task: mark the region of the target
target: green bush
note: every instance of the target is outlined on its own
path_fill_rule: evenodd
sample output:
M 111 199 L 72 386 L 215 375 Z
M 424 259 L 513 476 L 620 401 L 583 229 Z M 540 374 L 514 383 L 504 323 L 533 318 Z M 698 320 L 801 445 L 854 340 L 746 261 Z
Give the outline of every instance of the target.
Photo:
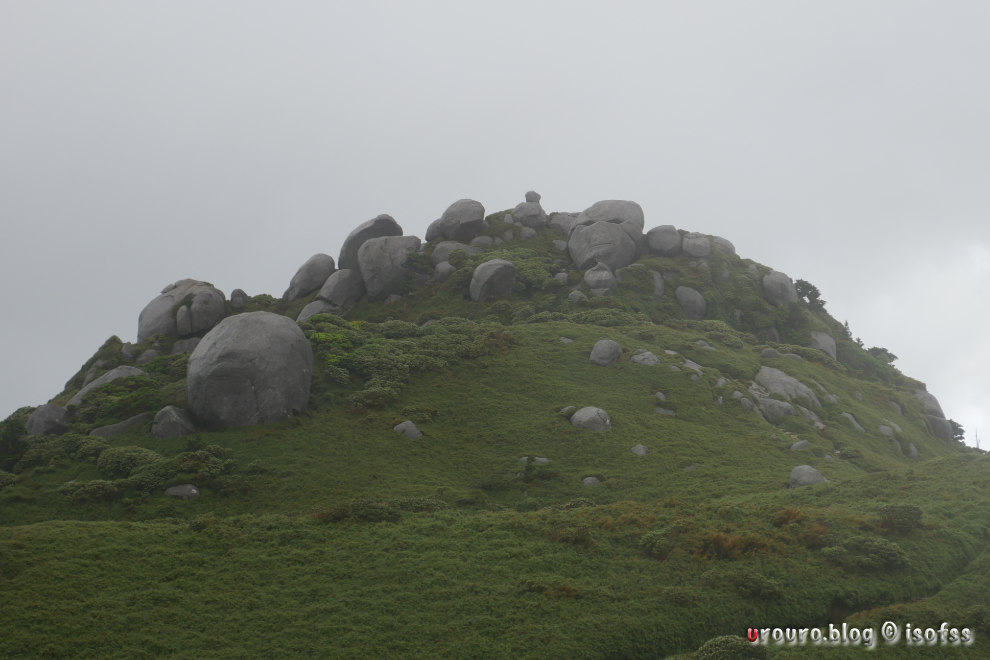
M 109 447 L 101 453 L 97 462 L 97 467 L 100 472 L 112 478 L 127 478 L 133 470 L 139 467 L 159 462 L 164 460 L 162 456 L 151 450 L 136 446 Z
M 827 547 L 822 550 L 823 556 L 829 561 L 835 565 L 854 570 L 890 570 L 905 567 L 908 563 L 907 554 L 895 543 L 880 537 L 861 535 L 851 537 L 838 546 Z
M 399 511 L 391 506 L 386 502 L 369 498 L 352 500 L 338 504 L 315 515 L 317 519 L 322 521 L 337 522 L 348 520 L 364 522 L 397 522 L 402 518 Z
M 113 482 L 105 480 L 94 480 L 80 483 L 73 480 L 65 483 L 58 490 L 59 494 L 75 502 L 92 502 L 112 500 L 117 496 L 117 488 Z
M 774 600 L 779 598 L 782 592 L 780 583 L 776 580 L 754 570 L 744 569 L 732 577 L 732 582 L 740 595 L 748 599 L 757 598 L 767 600 Z
M 13 474 L 5 471 L 0 470 L 0 490 L 14 483 L 17 477 Z
M 881 523 L 883 527 L 892 530 L 902 532 L 908 532 L 921 526 L 922 511 L 917 506 L 909 505 L 889 505 L 882 508 L 880 512 Z
M 108 446 L 107 442 L 101 438 L 89 436 L 80 441 L 75 452 L 75 457 L 82 460 L 97 459 L 99 456 Z
M 662 560 L 666 558 L 673 547 L 673 540 L 667 529 L 649 531 L 640 538 L 639 545 L 642 551 L 647 555 L 654 558 Z
M 750 643 L 742 637 L 731 635 L 712 638 L 699 648 L 695 655 L 698 660 L 731 660 L 764 659 L 768 657 L 766 648 Z

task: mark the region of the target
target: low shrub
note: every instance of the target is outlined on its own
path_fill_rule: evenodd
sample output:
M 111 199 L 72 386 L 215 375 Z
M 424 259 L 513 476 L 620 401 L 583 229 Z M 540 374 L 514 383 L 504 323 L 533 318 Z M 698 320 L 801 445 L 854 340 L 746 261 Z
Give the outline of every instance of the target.
M 890 530 L 906 533 L 921 526 L 922 511 L 917 506 L 909 505 L 889 505 L 882 508 L 880 512 L 881 525 Z
M 154 451 L 138 446 L 109 447 L 101 452 L 97 461 L 97 467 L 100 472 L 112 478 L 127 478 L 133 470 L 139 467 L 163 461 L 163 457 Z
M 753 645 L 740 636 L 727 635 L 712 638 L 699 648 L 695 655 L 698 660 L 742 660 L 753 659 L 760 660 L 768 657 L 768 652 L 763 646 Z
M 639 543 L 640 549 L 648 556 L 662 560 L 666 559 L 673 547 L 674 543 L 667 528 L 648 532 L 641 537 Z
M 77 503 L 86 502 L 108 501 L 116 498 L 118 491 L 114 483 L 106 480 L 94 480 L 86 482 L 78 482 L 73 480 L 65 483 L 58 490 L 59 494 Z
M 317 512 L 314 516 L 317 520 L 328 522 L 338 522 L 348 520 L 364 522 L 398 522 L 401 518 L 401 514 L 397 509 L 390 506 L 388 502 L 369 498 L 360 499 L 347 501 L 333 506 L 323 511 Z
M 854 570 L 890 570 L 905 567 L 908 563 L 908 557 L 897 544 L 884 538 L 873 536 L 860 535 L 848 538 L 840 545 L 827 547 L 822 550 L 823 556 L 832 563 L 841 567 Z

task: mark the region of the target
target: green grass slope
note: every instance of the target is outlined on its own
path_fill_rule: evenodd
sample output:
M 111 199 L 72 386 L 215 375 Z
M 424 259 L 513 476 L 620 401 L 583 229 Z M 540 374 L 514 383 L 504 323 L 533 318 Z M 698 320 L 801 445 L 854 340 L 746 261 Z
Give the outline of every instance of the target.
M 968 628 L 976 638 L 972 647 L 878 645 L 879 657 L 980 657 L 990 655 L 989 461 L 981 453 L 934 437 L 914 392 L 920 385 L 856 344 L 826 312 L 801 303 L 778 309 L 763 302 L 758 279 L 767 268 L 717 251 L 707 261 L 647 258 L 626 271 L 616 295 L 572 304 L 566 294 L 580 282 L 546 232 L 529 241 L 507 242 L 479 255 L 456 255 L 458 270 L 446 283 L 423 283 L 414 273 L 430 271 L 425 258 L 412 260 L 408 294 L 400 304 L 361 303 L 345 319 L 317 315 L 302 324 L 317 357 L 308 413 L 280 424 L 155 440 L 148 422 L 109 439 L 88 435 L 92 429 L 170 404 L 185 405 L 185 354 L 170 356 L 167 337 L 148 340 L 166 353 L 145 366 L 148 375 L 112 383 L 73 408 L 70 430 L 61 436 L 24 437 L 25 408 L 0 424 L 0 621 L 0 657 L 401 657 L 602 658 L 709 657 L 719 635 L 745 637 L 748 628 L 905 625 Z M 773 425 L 732 398 L 747 389 L 761 365 L 780 368 L 818 393 L 823 430 L 801 415 Z M 471 269 L 492 256 L 512 259 L 520 270 L 513 295 L 488 305 L 465 299 Z M 63 404 L 81 387 L 87 370 L 129 363 L 112 337 L 52 401 Z M 860 657 L 862 647 L 770 646 L 742 650 L 771 657 Z M 672 295 L 676 283 L 697 287 L 707 297 L 708 320 L 686 321 Z M 613 419 L 609 432 L 576 430 L 562 411 L 569 407 L 603 407 Z M 590 348 L 601 338 L 614 339 L 625 351 L 618 362 L 603 368 L 588 363 Z M 804 463 L 818 469 L 829 482 L 788 490 L 789 470 Z M 838 337 L 838 361 L 807 347 L 812 329 Z M 248 306 L 294 316 L 310 299 L 287 304 L 259 295 Z M 163 496 L 165 486 L 194 482 L 203 494 L 186 502 Z M 414 441 L 392 430 L 400 421 L 413 420 L 425 435 Z M 645 367 L 630 360 L 636 349 L 651 350 L 662 363 Z M 666 292 L 654 300 L 649 268 L 664 272 Z M 495 213 L 491 233 L 500 236 L 506 227 Z M 792 357 L 761 357 L 768 346 Z M 865 430 L 859 432 L 841 413 L 852 413 Z M 904 455 L 910 443 L 919 450 L 917 462 Z M 876 429 L 894 423 L 893 440 Z M 568 271 L 569 287 L 552 278 Z

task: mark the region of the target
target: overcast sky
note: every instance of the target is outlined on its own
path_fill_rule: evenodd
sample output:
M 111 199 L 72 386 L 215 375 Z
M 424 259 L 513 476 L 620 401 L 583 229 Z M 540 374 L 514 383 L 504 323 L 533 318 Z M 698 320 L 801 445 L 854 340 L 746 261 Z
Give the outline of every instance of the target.
M 818 285 L 829 311 L 867 344 L 888 347 L 903 372 L 928 384 L 949 417 L 990 437 L 988 298 L 990 279 L 990 38 L 990 3 L 981 1 L 674 2 L 274 1 L 71 2 L 0 0 L 0 351 L 0 415 L 48 401 L 111 334 L 134 342 L 139 311 L 168 283 L 192 276 L 223 289 L 281 295 L 298 266 L 317 251 L 335 256 L 352 227 L 383 212 L 395 216 L 407 234 L 421 235 L 453 200 L 474 197 L 490 212 L 513 207 L 530 188 L 541 192 L 546 210 L 579 211 L 601 199 L 631 199 L 643 205 L 647 228 L 663 224 L 727 237 L 741 255 Z

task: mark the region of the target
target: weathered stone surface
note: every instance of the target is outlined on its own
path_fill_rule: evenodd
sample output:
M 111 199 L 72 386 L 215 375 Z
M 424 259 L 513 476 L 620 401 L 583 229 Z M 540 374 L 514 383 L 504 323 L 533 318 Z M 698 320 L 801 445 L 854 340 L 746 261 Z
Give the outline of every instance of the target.
M 796 409 L 810 422 L 814 425 L 817 430 L 825 430 L 825 425 L 817 414 L 809 409 L 799 405 L 795 405 Z
M 845 417 L 853 426 L 857 430 L 865 433 L 865 429 L 860 425 L 858 421 L 853 414 L 846 412 L 842 412 L 841 416 Z
M 694 232 L 684 235 L 682 243 L 682 250 L 687 256 L 699 258 L 706 257 L 711 253 L 711 242 L 708 236 Z
M 516 269 L 514 263 L 501 259 L 493 259 L 476 266 L 469 287 L 470 298 L 474 301 L 488 301 L 503 297 L 511 293 L 515 282 Z
M 810 346 L 823 352 L 833 359 L 836 359 L 836 343 L 833 337 L 827 333 L 820 331 L 811 331 L 811 337 Z
M 636 455 L 640 456 L 644 455 L 648 452 L 648 448 L 642 444 L 638 444 L 633 446 L 630 451 Z
M 661 256 L 674 256 L 680 253 L 682 248 L 682 236 L 673 225 L 664 225 L 651 229 L 646 235 L 646 242 L 650 251 Z
M 415 423 L 410 420 L 406 420 L 393 427 L 394 432 L 405 434 L 403 435 L 412 440 L 417 440 L 424 434 L 416 427 Z
M 621 346 L 615 341 L 608 339 L 600 339 L 594 346 L 590 354 L 589 361 L 593 364 L 600 366 L 607 366 L 618 360 L 621 355 Z
M 402 236 L 403 232 L 402 228 L 390 215 L 382 214 L 373 219 L 366 221 L 350 232 L 342 245 L 337 265 L 339 269 L 359 269 L 358 252 L 361 246 L 369 239 L 393 236 Z
M 151 413 L 144 412 L 117 423 L 96 428 L 90 432 L 90 436 L 107 437 L 118 435 L 147 421 Z
M 607 412 L 602 409 L 595 407 L 585 407 L 578 410 L 571 416 L 570 421 L 573 426 L 579 429 L 598 431 L 605 431 L 611 429 L 611 421 Z
M 536 202 L 523 202 L 517 205 L 511 213 L 514 221 L 520 224 L 524 227 L 535 229 L 540 229 L 545 228 L 548 224 L 548 217 L 544 210 L 538 201 Z
M 691 319 L 698 320 L 704 319 L 707 307 L 706 302 L 701 293 L 691 287 L 679 286 L 675 290 L 675 297 L 687 317 Z
M 167 488 L 164 492 L 166 496 L 184 500 L 192 499 L 199 496 L 200 492 L 198 488 L 191 484 L 183 484 Z
M 589 476 L 583 478 L 582 482 L 585 487 L 591 487 L 598 486 L 601 482 L 599 478 L 594 476 Z
M 480 202 L 469 199 L 461 199 L 454 203 L 446 209 L 441 218 L 432 223 L 427 233 L 427 241 L 442 237 L 449 240 L 466 242 L 483 232 L 487 227 L 484 207 Z
M 359 271 L 363 280 L 368 298 L 372 300 L 381 300 L 392 294 L 399 293 L 403 288 L 408 271 L 405 267 L 405 262 L 410 255 L 418 251 L 421 245 L 420 238 L 413 236 L 392 236 L 367 239 L 358 250 L 358 261 Z
M 135 361 L 138 366 L 143 365 L 149 362 L 153 359 L 160 356 L 160 353 L 157 349 L 149 348 L 141 353 Z
M 807 486 L 827 481 L 823 475 L 811 466 L 807 465 L 802 465 L 794 468 L 791 472 L 789 478 L 789 488 L 794 488 Z
M 763 366 L 753 379 L 769 392 L 780 394 L 790 401 L 795 398 L 804 398 L 816 407 L 821 407 L 821 403 L 813 391 L 801 382 L 782 371 L 771 367 Z
M 207 427 L 238 427 L 269 423 L 297 415 L 305 410 L 309 398 L 313 361 L 311 345 L 297 324 L 287 317 L 266 312 L 251 312 L 227 318 L 207 334 L 193 352 L 188 363 L 187 396 L 192 413 Z
M 212 328 L 226 313 L 225 295 L 210 284 L 186 278 L 164 288 L 162 293 L 148 304 L 139 315 L 138 344 L 157 334 L 173 337 L 196 333 Z M 177 322 L 177 316 L 180 312 L 188 315 L 188 324 L 182 329 L 186 332 L 180 334 Z
M 571 344 L 575 341 L 571 338 L 562 336 L 558 338 L 559 342 L 566 344 Z
M 431 255 L 432 264 L 436 265 L 441 262 L 448 261 L 452 252 L 456 250 L 461 250 L 467 255 L 476 254 L 482 252 L 481 248 L 454 241 L 442 241 L 435 246 Z
M 695 343 L 700 349 L 709 351 L 713 351 L 718 350 L 712 346 L 704 340 L 697 340 Z
M 470 241 L 469 245 L 476 248 L 481 249 L 485 249 L 492 246 L 494 243 L 493 237 L 481 235 L 483 236 L 477 236 Z
M 572 213 L 554 213 L 549 216 L 549 220 L 548 224 L 550 228 L 558 231 L 565 235 L 568 235 L 577 220 L 578 214 Z
M 659 414 L 669 416 L 675 416 L 675 411 L 663 407 L 657 406 L 653 409 Z
M 434 279 L 438 282 L 446 281 L 457 269 L 446 260 L 435 265 L 434 270 Z
M 117 367 L 95 379 L 83 388 L 67 402 L 67 406 L 79 405 L 90 392 L 100 387 L 117 379 L 141 375 L 145 375 L 144 371 L 135 367 L 126 365 Z
M 191 353 L 199 343 L 201 341 L 201 337 L 193 337 L 191 338 L 178 340 L 173 343 L 170 353 L 172 354 L 176 354 L 184 352 Z
M 935 436 L 947 443 L 953 442 L 952 428 L 949 421 L 939 416 L 928 414 L 926 418 Z
M 779 306 L 798 302 L 798 298 L 794 284 L 790 277 L 783 273 L 777 271 L 773 271 L 763 277 L 762 284 L 765 299 L 772 304 Z
M 332 313 L 340 315 L 344 314 L 352 308 L 365 294 L 365 284 L 360 272 L 353 269 L 340 269 L 333 273 L 326 281 L 317 295 L 317 300 L 325 301 L 336 309 Z
M 235 313 L 240 313 L 244 308 L 247 302 L 248 298 L 247 294 L 243 290 L 238 288 L 233 290 L 230 295 L 230 308 Z
M 591 267 L 598 262 L 604 263 L 612 270 L 624 267 L 635 261 L 637 248 L 634 241 L 620 225 L 604 222 L 596 222 L 589 225 L 578 224 L 573 227 L 568 238 L 568 251 L 577 268 L 583 270 Z
M 540 202 L 541 198 L 540 194 L 534 191 L 530 190 L 525 193 L 525 202 L 532 202 L 536 203 Z
M 584 280 L 594 294 L 598 295 L 606 295 L 614 292 L 617 287 L 617 279 L 608 266 L 600 262 L 595 266 L 587 270 L 584 276 Z
M 186 409 L 170 405 L 163 408 L 156 413 L 152 425 L 152 435 L 159 439 L 189 435 L 196 432 L 196 426 Z
M 889 404 L 892 409 L 897 413 L 903 416 L 903 410 L 902 406 L 898 403 L 894 401 L 890 401 Z
M 25 429 L 28 435 L 60 435 L 66 431 L 68 426 L 68 418 L 66 409 L 56 404 L 47 403 L 38 407 L 28 418 L 25 424 Z
M 520 238 L 524 240 L 528 240 L 535 237 L 537 234 L 536 230 L 529 227 L 522 227 L 520 231 Z
M 790 446 L 790 450 L 795 451 L 801 450 L 808 446 L 809 442 L 808 440 L 801 440 L 794 443 Z
M 942 418 L 945 418 L 944 413 L 936 397 L 926 391 L 918 388 L 915 392 L 916 398 L 920 401 L 926 414 Z
M 759 397 L 757 401 L 760 410 L 767 421 L 773 424 L 775 424 L 787 417 L 796 415 L 796 411 L 793 405 L 785 401 L 780 401 L 775 399 Z
M 659 359 L 656 355 L 649 351 L 644 349 L 636 350 L 631 357 L 631 362 L 645 366 L 654 366 L 660 363 Z
M 588 299 L 586 295 L 582 291 L 578 290 L 572 290 L 568 295 L 568 300 L 573 303 L 577 303 L 586 302 Z
M 297 323 L 301 323 L 318 314 L 325 314 L 323 313 L 335 314 L 339 313 L 339 308 L 323 300 L 316 299 L 305 306 L 300 312 L 296 319 Z
M 722 237 L 716 236 L 712 236 L 712 244 L 715 249 L 727 254 L 735 255 L 736 253 L 734 245 L 728 240 Z
M 618 225 L 627 234 L 637 247 L 641 242 L 644 226 L 644 216 L 642 208 L 635 202 L 623 200 L 604 200 L 595 203 L 580 214 L 575 223 L 575 227 L 582 225 L 590 225 L 600 222 Z
M 878 425 L 877 430 L 883 435 L 887 437 L 894 437 L 894 430 L 892 427 L 885 425 Z
M 918 460 L 918 452 L 916 447 L 913 443 L 909 443 L 908 448 L 908 457 L 913 460 Z
M 320 288 L 335 269 L 335 263 L 332 257 L 322 253 L 318 253 L 309 258 L 298 270 L 291 280 L 288 288 L 284 293 L 282 298 L 286 301 L 293 301 L 306 296 Z

